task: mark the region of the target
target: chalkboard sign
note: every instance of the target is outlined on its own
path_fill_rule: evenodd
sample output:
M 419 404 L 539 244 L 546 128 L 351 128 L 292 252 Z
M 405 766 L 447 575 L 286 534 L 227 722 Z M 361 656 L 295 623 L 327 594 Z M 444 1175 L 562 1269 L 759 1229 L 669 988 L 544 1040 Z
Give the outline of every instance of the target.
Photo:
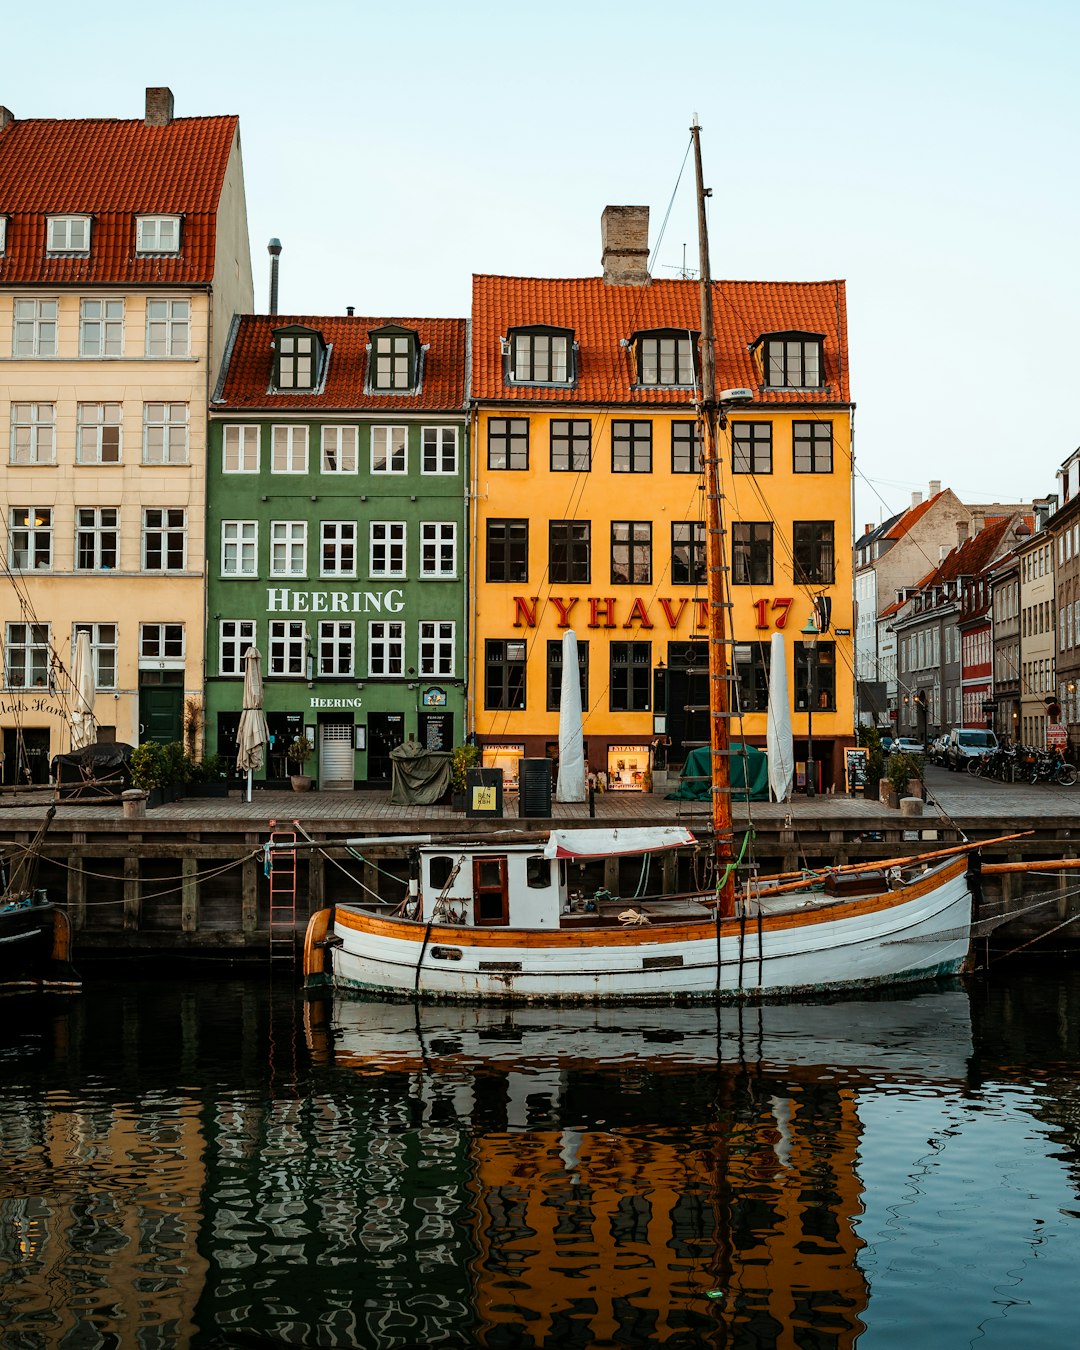
M 865 792 L 868 788 L 868 749 L 864 747 L 850 747 L 845 750 L 845 764 L 847 791 L 851 795 L 858 791 Z
M 426 750 L 439 752 L 452 750 L 453 716 L 452 712 L 421 712 L 418 719 L 421 742 Z

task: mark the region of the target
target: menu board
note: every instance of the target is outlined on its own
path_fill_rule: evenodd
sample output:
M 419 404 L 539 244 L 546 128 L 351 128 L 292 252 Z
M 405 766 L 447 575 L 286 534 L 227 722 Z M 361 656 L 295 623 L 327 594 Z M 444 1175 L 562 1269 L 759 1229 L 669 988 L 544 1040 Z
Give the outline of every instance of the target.
M 864 747 L 850 747 L 845 750 L 846 789 L 849 794 L 853 794 L 857 791 L 865 792 L 869 787 L 868 774 L 868 749 Z

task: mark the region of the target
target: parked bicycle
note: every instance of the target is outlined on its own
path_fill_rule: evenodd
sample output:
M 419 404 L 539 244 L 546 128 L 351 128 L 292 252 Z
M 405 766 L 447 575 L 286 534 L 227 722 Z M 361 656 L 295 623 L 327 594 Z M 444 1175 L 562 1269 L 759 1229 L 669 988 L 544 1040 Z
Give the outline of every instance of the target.
M 1066 786 L 1073 786 L 1077 779 L 1077 768 L 1063 759 L 1059 750 L 1038 752 L 1030 773 L 1031 783 L 1046 782 Z

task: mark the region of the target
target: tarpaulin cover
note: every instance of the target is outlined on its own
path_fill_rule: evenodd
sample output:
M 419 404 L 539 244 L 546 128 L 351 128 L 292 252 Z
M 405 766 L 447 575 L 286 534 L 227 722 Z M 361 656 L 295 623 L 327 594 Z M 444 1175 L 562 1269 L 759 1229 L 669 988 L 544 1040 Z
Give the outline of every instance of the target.
M 544 856 L 550 858 L 598 857 L 621 854 L 638 854 L 686 846 L 696 842 L 694 835 L 683 826 L 557 830 L 551 832 L 544 848 Z
M 451 782 L 451 753 L 428 750 L 415 740 L 409 740 L 390 751 L 392 766 L 392 787 L 390 801 L 394 804 L 432 804 L 440 800 L 449 790 Z
M 733 741 L 730 748 L 731 797 L 738 800 L 769 801 L 768 756 L 760 748 Z M 683 767 L 678 790 L 667 795 L 667 799 L 680 800 L 707 801 L 711 796 L 711 750 L 707 745 L 690 750 Z
M 120 742 L 93 743 L 78 750 L 55 756 L 51 762 L 51 774 L 54 782 L 64 789 L 63 796 L 95 797 L 112 799 L 131 786 L 130 758 L 134 748 L 129 744 Z

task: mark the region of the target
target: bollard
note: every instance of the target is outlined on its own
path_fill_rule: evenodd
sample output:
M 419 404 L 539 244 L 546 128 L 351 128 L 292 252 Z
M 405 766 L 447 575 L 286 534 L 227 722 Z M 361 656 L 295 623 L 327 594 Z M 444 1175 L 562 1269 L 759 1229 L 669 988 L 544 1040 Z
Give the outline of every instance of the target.
M 146 817 L 146 808 L 147 792 L 139 789 L 130 789 L 122 792 L 121 796 L 124 819 L 132 819 Z
M 921 797 L 908 796 L 900 799 L 899 806 L 901 815 L 911 817 L 922 816 L 924 803 Z

